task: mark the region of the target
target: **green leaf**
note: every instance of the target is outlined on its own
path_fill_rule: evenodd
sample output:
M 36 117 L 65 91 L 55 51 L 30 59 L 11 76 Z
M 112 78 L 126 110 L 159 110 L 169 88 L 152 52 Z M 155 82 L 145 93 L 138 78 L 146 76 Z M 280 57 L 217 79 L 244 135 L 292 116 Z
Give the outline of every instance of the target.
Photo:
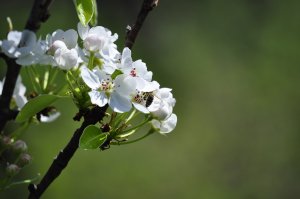
M 90 23 L 92 26 L 96 26 L 98 22 L 98 15 L 97 4 L 96 0 L 93 0 L 93 15 L 90 21 Z
M 92 0 L 75 0 L 75 5 L 78 17 L 81 23 L 85 26 L 89 25 L 88 24 L 91 20 L 92 19 L 95 8 L 93 7 L 97 6 L 93 3 L 96 1 Z
M 84 129 L 84 131 L 80 138 L 79 143 L 79 147 L 83 149 L 96 149 L 100 147 L 106 140 L 107 138 L 107 134 L 103 133 L 100 128 L 95 127 L 97 126 L 91 125 Z
M 17 116 L 16 121 L 19 122 L 23 122 L 27 120 L 50 105 L 54 102 L 60 98 L 62 98 L 62 96 L 61 96 L 45 94 L 36 97 L 31 100 L 29 100 L 21 110 Z

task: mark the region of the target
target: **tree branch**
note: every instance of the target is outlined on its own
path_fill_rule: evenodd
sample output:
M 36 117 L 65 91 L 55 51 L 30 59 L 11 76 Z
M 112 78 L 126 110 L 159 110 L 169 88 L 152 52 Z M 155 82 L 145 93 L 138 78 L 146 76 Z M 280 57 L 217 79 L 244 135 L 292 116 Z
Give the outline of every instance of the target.
M 67 165 L 70 160 L 76 151 L 78 147 L 80 137 L 82 134 L 85 128 L 90 125 L 96 124 L 97 122 L 102 120 L 109 105 L 105 105 L 107 106 L 101 107 L 96 106 L 84 116 L 84 120 L 80 128 L 79 128 L 74 132 L 73 136 L 69 142 L 63 150 L 59 152 L 58 156 L 55 158 L 47 172 L 41 181 L 37 186 L 32 184 L 30 184 L 28 188 L 30 192 L 29 199 L 35 199 L 40 198 L 40 197 L 52 182 L 59 176 L 62 171 Z
M 14 59 L 10 58 L 3 54 L 1 54 L 1 57 L 5 60 L 7 65 L 6 80 L 3 87 L 2 93 L 0 97 L 0 133 L 3 130 L 8 120 L 14 119 L 15 115 L 13 118 L 12 116 L 10 108 L 10 103 L 16 83 L 18 76 L 20 72 L 21 66 L 16 63 Z M 39 28 L 42 22 L 44 22 L 48 19 L 49 15 L 49 7 L 53 1 L 54 0 L 35 0 L 32 8 L 31 13 L 25 27 L 25 29 L 32 30 L 30 31 L 36 32 Z M 20 42 L 21 44 L 26 42 Z
M 6 79 L 3 86 L 2 93 L 0 97 L 0 132 L 3 130 L 6 123 L 8 121 L 15 118 L 17 116 L 15 115 L 10 114 L 15 111 L 11 110 L 10 109 L 10 103 L 13 93 L 15 86 L 20 70 L 20 65 L 16 64 L 15 59 L 12 59 L 7 57 L 6 58 L 4 54 L 1 55 L 5 61 L 7 65 L 7 70 L 5 79 Z
M 129 27 L 126 37 L 125 46 L 131 49 L 134 44 L 135 41 L 140 30 L 143 25 L 144 22 L 150 11 L 154 9 L 158 4 L 159 0 L 144 0 L 140 11 L 137 17 L 135 24 L 131 27 Z
M 54 0 L 35 0 L 31 11 L 30 16 L 26 24 L 25 29 L 31 30 L 31 31 L 35 32 L 40 28 L 41 24 L 41 23 L 46 22 L 50 15 L 49 11 L 49 7 L 50 7 Z
M 41 181 L 38 185 L 30 184 L 28 188 L 30 192 L 29 199 L 38 199 L 45 191 L 54 180 L 60 175 L 62 171 L 67 165 L 70 160 L 78 148 L 80 136 L 81 136 L 84 130 L 88 125 L 92 125 L 97 123 L 97 122 L 102 120 L 108 107 L 108 105 L 105 106 L 100 108 L 101 107 L 96 106 L 90 112 L 85 113 L 84 120 L 80 128 L 79 128 L 74 132 L 73 136 L 69 142 L 66 146 L 58 155 L 54 160 L 46 173 Z M 132 48 L 132 47 L 145 19 L 150 11 L 157 6 L 158 0 L 144 0 L 142 7 L 138 15 L 136 22 L 131 30 L 127 34 L 125 44 L 126 47 Z M 77 117 L 74 118 L 77 119 Z

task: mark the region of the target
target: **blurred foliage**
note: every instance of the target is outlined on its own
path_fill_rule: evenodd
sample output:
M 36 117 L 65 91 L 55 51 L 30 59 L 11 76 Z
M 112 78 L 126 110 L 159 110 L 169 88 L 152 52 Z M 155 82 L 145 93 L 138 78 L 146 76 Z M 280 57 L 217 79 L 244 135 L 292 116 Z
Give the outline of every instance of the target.
M 299 73 L 300 45 L 300 18 L 299 11 L 300 1 L 258 0 L 205 0 L 191 1 L 161 1 L 158 7 L 151 13 L 144 26 L 133 50 L 133 55 L 136 59 L 142 58 L 154 73 L 154 78 L 164 86 L 172 87 L 177 101 L 175 111 L 179 119 L 177 129 L 167 137 L 154 135 L 140 142 L 126 146 L 114 146 L 104 152 L 79 150 L 71 161 L 67 168 L 46 192 L 43 198 L 47 199 L 56 198 L 145 198 L 192 199 L 205 198 L 214 199 L 218 198 L 227 199 L 253 198 L 264 199 L 300 198 L 300 156 L 298 152 L 300 136 L 300 91 L 297 86 L 300 82 Z M 22 173 L 20 178 L 36 176 L 38 172 L 44 174 L 57 153 L 67 142 L 79 124 L 71 120 L 76 111 L 70 100 L 63 100 L 56 105 L 62 112 L 61 118 L 56 122 L 30 128 L 22 138 L 27 142 L 29 151 L 33 158 L 32 162 Z M 141 2 L 137 0 L 115 1 L 102 0 L 98 2 L 100 24 L 119 34 L 119 49 L 123 46 L 126 26 L 134 21 Z M 55 1 L 52 7 L 52 15 L 47 23 L 43 25 L 39 33 L 44 35 L 57 29 L 75 28 L 77 23 L 76 13 L 71 1 Z M 32 1 L 9 0 L 0 7 L 0 37 L 4 38 L 7 28 L 5 17 L 11 16 L 15 29 L 22 30 L 29 13 Z M 25 198 L 27 194 L 26 186 L 20 185 L 0 194 L 0 198 Z M 4 71 L 4 63 L 0 61 L 2 76 Z

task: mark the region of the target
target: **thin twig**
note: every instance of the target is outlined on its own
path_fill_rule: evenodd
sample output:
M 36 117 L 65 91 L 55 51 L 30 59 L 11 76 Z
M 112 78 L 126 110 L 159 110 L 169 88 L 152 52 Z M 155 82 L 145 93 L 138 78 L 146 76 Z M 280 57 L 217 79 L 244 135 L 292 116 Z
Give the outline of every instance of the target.
M 154 9 L 158 4 L 159 0 L 144 0 L 140 11 L 137 17 L 135 24 L 131 27 L 128 28 L 126 36 L 125 46 L 131 49 L 133 46 L 139 32 L 144 22 L 150 11 Z
M 18 76 L 20 72 L 21 66 L 17 64 L 13 58 L 10 58 L 3 54 L 2 53 L 0 57 L 4 59 L 7 65 L 6 80 L 3 86 L 2 93 L 0 97 L 0 133 L 2 132 L 7 122 L 8 121 L 15 118 L 15 115 L 12 116 L 10 108 L 10 103 L 16 83 Z M 54 0 L 35 0 L 28 20 L 24 28 L 32 31 L 36 32 L 39 28 L 42 22 L 45 22 L 49 17 L 49 7 Z M 27 42 L 21 41 L 20 44 L 23 44 Z

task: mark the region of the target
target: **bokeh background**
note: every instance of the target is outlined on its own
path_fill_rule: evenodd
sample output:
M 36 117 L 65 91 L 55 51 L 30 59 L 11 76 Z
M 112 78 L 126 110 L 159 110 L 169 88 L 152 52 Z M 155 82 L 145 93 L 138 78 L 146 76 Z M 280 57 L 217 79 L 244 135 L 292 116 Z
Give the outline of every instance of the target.
M 280 199 L 284 198 L 295 199 L 300 198 L 300 157 L 299 153 L 300 129 L 300 64 L 300 1 L 260 0 L 207 0 L 183 1 L 160 1 L 159 6 L 148 17 L 133 49 L 133 57 L 137 59 L 142 58 L 154 73 L 154 78 L 164 86 L 171 87 L 177 100 L 175 111 L 179 118 L 177 129 L 166 137 L 158 134 L 135 144 L 115 147 L 103 152 L 78 150 L 66 169 L 44 194 L 45 199 L 62 198 L 67 199 L 132 198 L 199 199 Z M 34 177 L 38 173 L 44 174 L 59 150 L 63 148 L 75 129 L 81 124 L 71 121 L 76 111 L 70 100 L 64 100 L 56 104 L 63 114 L 56 122 L 32 127 L 21 138 L 27 141 L 33 161 L 20 175 L 19 179 Z M 119 51 L 123 46 L 126 26 L 134 21 L 142 0 L 103 0 L 99 2 L 99 24 L 105 26 L 119 34 Z M 37 34 L 44 35 L 59 28 L 64 29 L 76 28 L 78 20 L 71 0 L 66 1 L 55 1 L 51 8 L 52 15 Z M 6 16 L 10 16 L 16 30 L 22 30 L 31 9 L 32 0 L 23 1 L 15 0 L 1 1 L 0 14 L 0 37 L 4 38 L 7 31 Z M 18 185 L 0 194 L 0 198 L 27 198 L 27 186 Z M 0 75 L 4 77 L 5 65 L 1 60 Z

